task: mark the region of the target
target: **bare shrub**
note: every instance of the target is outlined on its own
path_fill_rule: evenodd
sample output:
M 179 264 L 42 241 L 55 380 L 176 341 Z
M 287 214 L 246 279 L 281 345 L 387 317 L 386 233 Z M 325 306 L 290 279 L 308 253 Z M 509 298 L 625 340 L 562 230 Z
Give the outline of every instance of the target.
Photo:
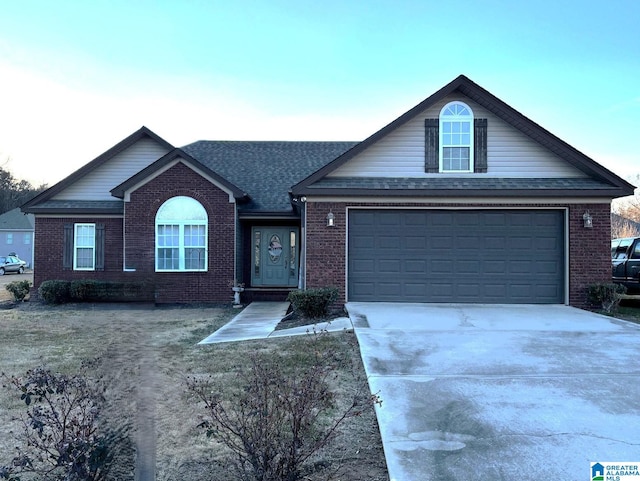
M 89 378 L 84 373 L 70 376 L 53 372 L 43 367 L 27 371 L 24 377 L 2 375 L 6 387 L 14 389 L 26 406 L 26 412 L 20 419 L 23 430 L 17 434 L 17 439 L 21 444 L 10 463 L 0 468 L 0 478 L 13 480 L 26 479 L 38 479 L 46 481 L 105 481 L 113 479 L 110 475 L 111 468 L 118 462 L 121 455 L 130 455 L 130 444 L 128 440 L 128 426 L 113 429 L 99 418 L 105 403 L 103 394 L 104 389 L 100 382 Z
M 191 377 L 186 380 L 187 389 L 204 407 L 206 415 L 200 426 L 205 433 L 231 450 L 234 470 L 240 481 L 294 481 L 327 478 L 327 467 L 320 463 L 313 463 L 313 458 L 333 440 L 346 420 L 360 414 L 372 401 L 379 402 L 378 397 L 356 393 L 348 403 L 340 405 L 327 380 L 334 374 L 335 353 L 320 351 L 316 345 L 309 345 L 309 364 L 302 365 L 296 359 L 296 366 L 283 356 L 252 355 L 248 368 L 238 374 L 240 382 L 234 386 L 219 386 L 212 377 L 201 379 Z

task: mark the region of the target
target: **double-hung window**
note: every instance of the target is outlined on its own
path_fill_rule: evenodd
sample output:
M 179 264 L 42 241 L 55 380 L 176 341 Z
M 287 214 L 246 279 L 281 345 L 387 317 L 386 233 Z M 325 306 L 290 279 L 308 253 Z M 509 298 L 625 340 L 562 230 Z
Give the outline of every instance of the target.
M 207 237 L 208 217 L 205 209 L 197 200 L 184 196 L 179 196 L 167 200 L 159 209 L 156 215 L 156 271 L 207 271 Z
M 74 241 L 73 264 L 73 270 L 95 270 L 96 250 L 96 228 L 95 224 L 82 223 L 74 224 Z
M 472 110 L 465 104 L 456 100 L 445 105 L 441 111 L 440 116 L 440 124 L 439 128 L 440 136 L 440 156 L 440 172 L 474 172 L 474 147 L 473 143 L 474 123 Z

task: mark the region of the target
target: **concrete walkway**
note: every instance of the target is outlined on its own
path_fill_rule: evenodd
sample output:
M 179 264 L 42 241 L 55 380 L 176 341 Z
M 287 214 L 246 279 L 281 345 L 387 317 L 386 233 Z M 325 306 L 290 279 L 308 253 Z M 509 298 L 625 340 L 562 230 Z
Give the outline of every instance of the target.
M 314 331 L 339 331 L 353 328 L 349 318 L 341 318 L 335 319 L 329 323 L 324 322 L 318 324 L 275 331 L 276 327 L 286 315 L 290 304 L 286 302 L 252 302 L 228 323 L 198 343 L 199 345 L 260 339 L 300 335 L 304 335 Z

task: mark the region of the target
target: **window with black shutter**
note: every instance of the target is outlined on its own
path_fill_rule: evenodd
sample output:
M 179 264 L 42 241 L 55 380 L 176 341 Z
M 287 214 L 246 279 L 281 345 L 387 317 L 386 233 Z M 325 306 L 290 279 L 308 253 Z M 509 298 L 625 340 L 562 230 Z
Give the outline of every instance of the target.
M 457 101 L 448 103 L 441 111 L 440 117 L 436 119 L 425 119 L 425 173 L 487 173 L 487 119 L 478 119 L 473 117 L 473 111 L 465 104 Z

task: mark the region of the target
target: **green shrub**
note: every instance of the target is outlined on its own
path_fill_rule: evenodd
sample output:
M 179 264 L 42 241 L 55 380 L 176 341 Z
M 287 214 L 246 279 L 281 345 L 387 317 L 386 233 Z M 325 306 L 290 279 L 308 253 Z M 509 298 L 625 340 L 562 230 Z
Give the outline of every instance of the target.
M 294 310 L 306 317 L 313 318 L 319 318 L 327 315 L 330 305 L 338 299 L 339 292 L 336 287 L 326 287 L 320 288 L 308 289 L 304 291 L 299 290 L 290 292 L 287 300 L 293 304 Z
M 588 298 L 590 303 L 594 306 L 603 310 L 608 313 L 614 312 L 617 308 L 622 297 L 619 297 L 627 291 L 623 285 L 611 283 L 597 283 L 589 286 L 588 291 Z
M 72 300 L 80 302 L 109 302 L 139 300 L 151 300 L 150 292 L 147 288 L 148 286 L 142 282 L 127 282 L 109 281 L 87 280 L 77 280 L 70 283 L 70 296 Z
M 10 283 L 5 286 L 6 290 L 10 292 L 13 297 L 15 302 L 22 302 L 29 293 L 31 284 L 28 280 L 23 280 L 19 281 L 15 281 Z
M 70 281 L 62 280 L 47 280 L 42 283 L 38 289 L 39 296 L 47 303 L 52 304 L 61 304 L 70 301 Z
M 100 288 L 100 282 L 95 280 L 76 280 L 70 282 L 70 298 L 79 301 L 83 301 L 95 299 Z

